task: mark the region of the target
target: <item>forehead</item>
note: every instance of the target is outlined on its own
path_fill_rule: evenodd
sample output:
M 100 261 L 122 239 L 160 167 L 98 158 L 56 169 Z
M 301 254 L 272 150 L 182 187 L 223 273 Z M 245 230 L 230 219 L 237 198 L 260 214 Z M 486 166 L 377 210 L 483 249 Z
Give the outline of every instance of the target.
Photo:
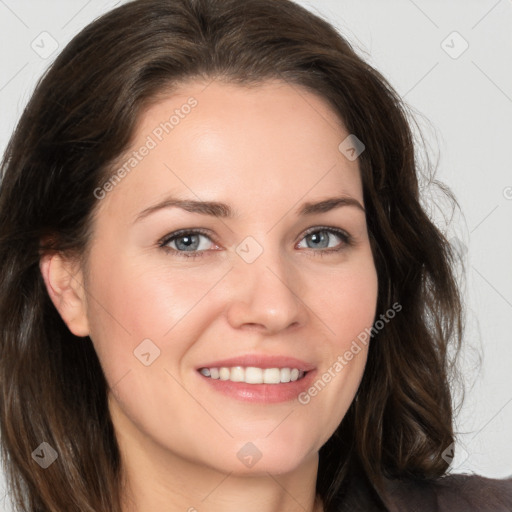
M 358 161 L 349 161 L 339 150 L 340 143 L 349 135 L 340 119 L 323 98 L 298 86 L 278 81 L 267 82 L 249 87 L 214 81 L 185 83 L 167 96 L 162 96 L 151 104 L 140 116 L 130 148 L 116 163 L 117 169 L 124 166 L 128 172 L 108 195 L 106 203 L 126 207 L 141 208 L 148 202 L 170 194 L 235 203 L 254 207 L 257 198 L 265 203 L 279 199 L 281 203 L 297 202 L 306 195 L 321 196 L 345 193 L 363 201 Z

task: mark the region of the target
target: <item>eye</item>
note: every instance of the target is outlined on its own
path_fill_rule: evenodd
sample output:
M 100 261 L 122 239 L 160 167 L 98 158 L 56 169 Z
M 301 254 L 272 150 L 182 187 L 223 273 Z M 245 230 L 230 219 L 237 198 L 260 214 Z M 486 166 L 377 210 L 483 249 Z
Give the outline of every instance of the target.
M 298 247 L 300 248 L 317 249 L 321 249 L 323 250 L 317 252 L 337 252 L 343 250 L 347 245 L 351 245 L 351 236 L 340 229 L 334 228 L 322 227 L 320 228 L 316 227 L 307 232 L 303 239 L 306 245 L 301 241 Z
M 204 231 L 197 229 L 184 229 L 172 233 L 166 236 L 158 242 L 158 246 L 167 252 L 180 256 L 187 257 L 201 257 L 208 253 L 212 249 L 211 244 L 215 245 L 210 236 Z M 306 245 L 301 241 L 297 247 L 301 249 L 305 248 L 310 249 L 322 249 L 318 251 L 314 251 L 322 256 L 326 253 L 333 253 L 340 252 L 348 246 L 352 245 L 352 237 L 347 233 L 337 228 L 325 227 L 316 227 L 309 230 L 302 239 L 305 241 Z
M 160 241 L 158 245 L 168 252 L 172 252 L 180 256 L 189 257 L 198 257 L 203 256 L 203 253 L 209 249 L 211 249 L 210 245 L 213 243 L 210 237 L 206 233 L 199 230 L 181 230 L 170 234 Z

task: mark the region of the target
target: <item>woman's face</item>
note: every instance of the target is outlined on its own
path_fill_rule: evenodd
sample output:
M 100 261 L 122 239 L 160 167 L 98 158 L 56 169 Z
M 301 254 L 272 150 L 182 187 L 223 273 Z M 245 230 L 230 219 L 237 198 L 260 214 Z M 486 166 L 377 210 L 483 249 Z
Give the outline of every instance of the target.
M 84 312 L 88 329 L 111 389 L 109 405 L 118 436 L 142 450 L 150 450 L 167 460 L 178 458 L 225 472 L 288 472 L 315 455 L 342 420 L 358 388 L 366 362 L 367 348 L 364 344 L 349 362 L 344 356 L 363 329 L 371 327 L 376 313 L 377 277 L 370 247 L 364 210 L 362 187 L 357 160 L 347 158 L 338 147 L 348 134 L 327 104 L 314 94 L 282 82 L 268 82 L 252 89 L 213 81 L 210 85 L 194 81 L 144 111 L 129 152 L 114 170 L 117 176 L 101 189 L 88 266 Z M 243 383 L 238 379 L 288 380 L 297 376 L 293 369 L 309 370 L 301 380 L 278 383 Z M 352 198 L 352 205 L 334 201 L 315 207 L 320 202 L 339 197 Z M 211 370 L 222 367 L 243 367 L 232 370 Z

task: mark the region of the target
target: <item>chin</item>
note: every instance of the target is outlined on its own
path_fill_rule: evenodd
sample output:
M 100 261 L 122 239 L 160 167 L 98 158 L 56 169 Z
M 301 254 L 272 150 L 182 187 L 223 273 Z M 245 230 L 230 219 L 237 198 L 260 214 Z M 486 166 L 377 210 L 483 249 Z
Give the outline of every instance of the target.
M 243 441 L 237 440 L 218 448 L 218 453 L 212 453 L 212 459 L 204 462 L 216 470 L 222 472 L 229 472 L 240 475 L 264 476 L 268 473 L 275 474 L 285 474 L 295 471 L 302 465 L 306 463 L 310 464 L 314 462 L 318 455 L 318 447 L 301 443 L 286 442 L 281 438 L 272 440 L 268 437 L 249 441 Z

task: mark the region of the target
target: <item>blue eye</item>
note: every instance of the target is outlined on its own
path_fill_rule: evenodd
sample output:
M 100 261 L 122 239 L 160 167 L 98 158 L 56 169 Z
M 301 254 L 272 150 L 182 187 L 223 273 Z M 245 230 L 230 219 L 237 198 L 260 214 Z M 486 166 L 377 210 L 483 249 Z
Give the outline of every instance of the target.
M 172 252 L 180 256 L 193 257 L 203 256 L 203 254 L 208 248 L 209 243 L 201 243 L 201 237 L 211 241 L 210 237 L 201 231 L 195 230 L 181 230 L 171 234 L 163 239 L 158 245 L 167 251 Z M 174 243 L 175 247 L 169 246 L 169 245 Z
M 209 246 L 214 243 L 209 235 L 204 231 L 195 229 L 191 230 L 184 229 L 169 234 L 158 242 L 158 246 L 167 252 L 177 255 L 190 258 L 201 257 L 209 252 Z M 316 227 L 309 230 L 303 237 L 298 247 L 301 248 L 313 249 L 313 253 L 323 256 L 327 253 L 335 253 L 340 251 L 353 244 L 351 235 L 337 228 L 323 227 Z M 306 247 L 302 242 L 306 240 Z M 336 243 L 336 238 L 341 241 Z
M 324 249 L 324 252 L 336 252 L 342 249 L 346 245 L 350 245 L 351 240 L 349 235 L 340 230 L 332 228 L 320 228 L 322 229 L 315 228 L 314 232 L 310 230 L 302 240 L 306 240 L 307 248 L 315 248 Z M 340 244 L 339 242 L 333 246 L 329 244 L 336 238 L 341 239 L 342 243 L 341 242 L 342 248 L 337 248 Z M 330 249 L 326 251 L 325 249 Z

